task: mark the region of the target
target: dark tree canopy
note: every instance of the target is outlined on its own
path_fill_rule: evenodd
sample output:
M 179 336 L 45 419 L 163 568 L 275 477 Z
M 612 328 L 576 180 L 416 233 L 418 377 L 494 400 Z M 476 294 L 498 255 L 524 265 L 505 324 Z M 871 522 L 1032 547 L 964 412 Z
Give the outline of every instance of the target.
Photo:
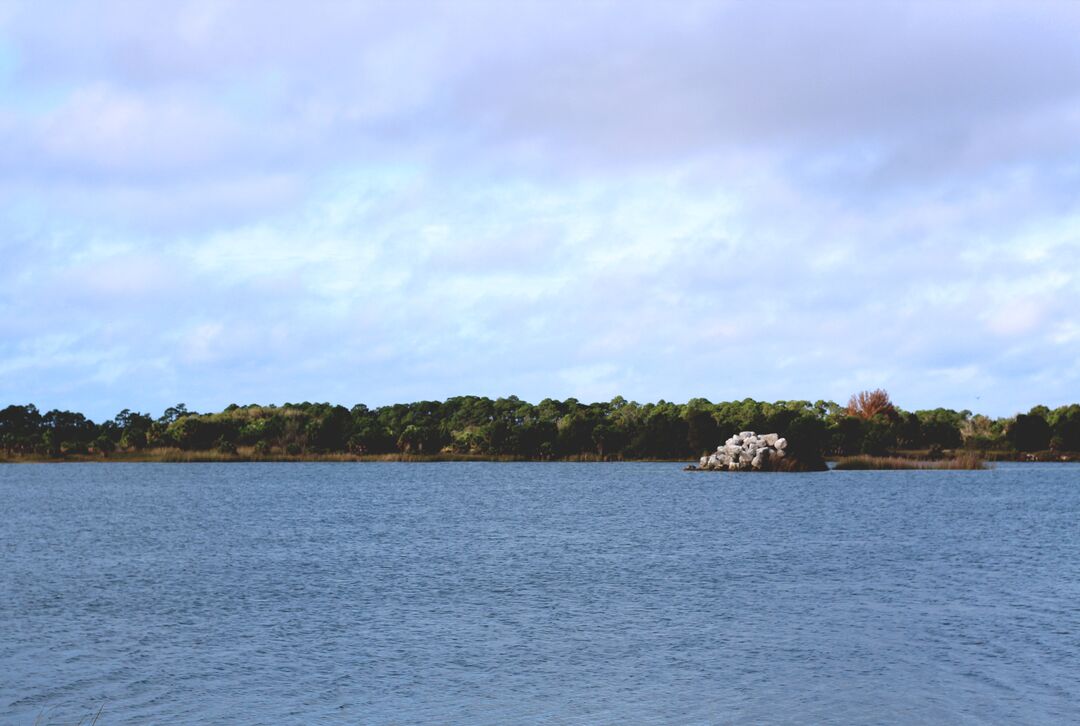
M 357 454 L 456 455 L 534 459 L 690 459 L 712 450 L 727 438 L 741 431 L 776 432 L 788 438 L 792 447 L 804 457 L 884 453 L 898 449 L 945 450 L 962 448 L 1031 451 L 1080 451 L 1080 404 L 1051 409 L 1040 407 L 1011 419 L 994 419 L 944 408 L 906 412 L 896 407 L 882 390 L 855 395 L 847 407 L 830 401 L 757 401 L 752 399 L 715 403 L 700 397 L 681 404 L 664 401 L 642 404 L 619 397 L 606 402 L 544 399 L 535 405 L 513 396 L 499 399 L 465 396 L 372 408 L 360 403 L 351 407 L 309 402 L 265 406 L 232 404 L 219 413 L 197 414 L 181 403 L 167 409 L 160 418 L 126 409 L 99 425 L 77 412 L 54 410 L 43 413 L 31 404 L 0 408 L 0 452 L 6 456 L 108 455 L 145 449 L 172 449 L 260 455 Z
M 1049 448 L 1051 433 L 1050 425 L 1043 417 L 1037 414 L 1019 414 L 1007 430 L 1007 436 L 1009 441 L 1018 451 L 1027 452 L 1041 451 Z

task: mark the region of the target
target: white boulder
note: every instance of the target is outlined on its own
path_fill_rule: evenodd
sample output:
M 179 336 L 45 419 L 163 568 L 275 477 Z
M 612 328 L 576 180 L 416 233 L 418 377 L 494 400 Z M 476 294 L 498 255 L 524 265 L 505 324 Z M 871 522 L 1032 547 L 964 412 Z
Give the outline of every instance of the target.
M 759 435 L 752 431 L 743 431 L 731 437 L 718 447 L 715 453 L 701 458 L 701 469 L 713 470 L 744 471 L 751 470 L 768 471 L 776 466 L 780 459 L 784 458 L 787 441 L 775 433 Z

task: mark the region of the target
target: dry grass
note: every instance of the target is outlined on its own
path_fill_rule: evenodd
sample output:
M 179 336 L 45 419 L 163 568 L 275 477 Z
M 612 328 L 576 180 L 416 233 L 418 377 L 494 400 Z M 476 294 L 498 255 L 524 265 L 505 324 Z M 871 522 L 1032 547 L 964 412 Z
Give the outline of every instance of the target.
M 461 461 L 494 461 L 507 462 L 528 460 L 521 457 L 511 456 L 497 456 L 443 453 L 429 455 L 393 453 L 386 454 L 320 453 L 307 452 L 293 455 L 287 454 L 278 448 L 262 453 L 256 452 L 254 446 L 240 446 L 235 454 L 211 450 L 196 450 L 188 451 L 177 448 L 156 448 L 139 451 L 116 452 L 107 458 L 91 455 L 69 455 L 59 458 L 35 454 L 17 454 L 6 457 L 0 452 L 0 463 L 62 463 L 95 462 L 117 463 L 121 462 L 158 463 L 229 463 L 252 462 L 438 462 Z
M 178 463 L 227 462 L 375 462 L 410 461 L 414 462 L 439 461 L 481 460 L 481 457 L 444 454 L 432 455 L 388 454 L 380 455 L 363 455 L 348 453 L 304 453 L 292 455 L 276 450 L 260 454 L 255 451 L 254 447 L 239 447 L 236 454 L 222 453 L 214 450 L 200 451 L 185 451 L 178 449 L 158 449 L 141 453 L 139 460 Z
M 835 469 L 840 470 L 979 470 L 987 468 L 985 462 L 975 454 L 963 453 L 951 459 L 933 460 L 922 460 L 897 457 L 855 456 L 842 459 L 837 462 Z
M 118 451 L 106 458 L 93 455 L 69 455 L 58 458 L 35 454 L 18 454 L 5 457 L 0 451 L 0 463 L 75 463 L 79 462 L 130 463 L 228 463 L 255 462 L 407 462 L 420 463 L 443 462 L 514 462 L 543 461 L 597 463 L 618 461 L 683 463 L 686 459 L 630 459 L 592 454 L 584 454 L 546 459 L 536 459 L 513 455 L 490 455 L 443 452 L 436 454 L 410 454 L 398 453 L 376 454 L 330 453 L 305 453 L 290 455 L 278 448 L 258 454 L 253 446 L 240 446 L 235 454 L 211 450 L 198 450 L 188 451 L 177 448 L 156 448 L 137 451 Z

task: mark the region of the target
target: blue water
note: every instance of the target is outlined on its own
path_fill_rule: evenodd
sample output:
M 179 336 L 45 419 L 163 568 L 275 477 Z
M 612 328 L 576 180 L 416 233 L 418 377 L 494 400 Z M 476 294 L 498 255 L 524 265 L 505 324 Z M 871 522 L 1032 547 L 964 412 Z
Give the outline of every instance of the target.
M 1080 465 L 1006 465 L 984 472 L 830 472 L 804 475 L 689 473 L 672 464 L 116 464 L 0 466 L 0 724 L 73 723 L 103 708 L 98 724 L 527 723 L 1063 723 L 1080 721 Z

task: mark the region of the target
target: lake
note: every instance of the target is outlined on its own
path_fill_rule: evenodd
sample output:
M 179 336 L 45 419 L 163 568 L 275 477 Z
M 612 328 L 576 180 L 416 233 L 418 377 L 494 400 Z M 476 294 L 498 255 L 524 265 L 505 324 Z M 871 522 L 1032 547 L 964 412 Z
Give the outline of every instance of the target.
M 102 709 L 99 725 L 161 723 L 295 724 L 523 723 L 1063 723 L 1080 721 L 1080 464 L 1003 464 L 990 471 L 832 472 L 805 474 L 687 473 L 678 464 L 373 464 L 54 464 L 0 466 L 0 724 L 73 723 Z

